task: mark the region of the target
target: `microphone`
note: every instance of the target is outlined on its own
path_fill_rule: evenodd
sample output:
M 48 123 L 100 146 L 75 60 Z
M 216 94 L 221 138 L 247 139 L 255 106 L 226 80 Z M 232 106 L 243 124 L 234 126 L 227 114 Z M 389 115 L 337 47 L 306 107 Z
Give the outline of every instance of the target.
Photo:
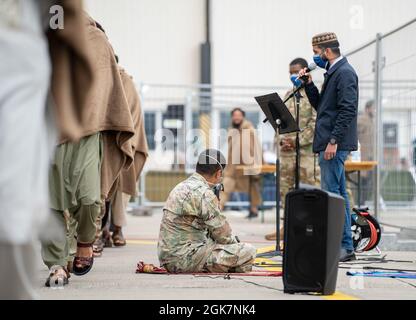
M 298 80 L 302 81 L 302 85 L 299 86 L 288 96 L 289 97 L 282 102 L 285 103 L 290 99 L 299 91 L 303 88 L 304 85 L 307 80 L 307 78 L 306 76 L 300 77 L 298 76 L 295 80 L 295 81 Z M 310 64 L 309 62 L 307 69 L 306 67 L 306 72 L 308 73 L 316 69 L 317 67 L 317 66 L 315 62 L 311 62 Z M 266 123 L 268 120 L 266 117 L 263 121 L 263 123 Z M 279 124 L 280 126 L 280 123 Z
M 315 62 L 311 62 L 306 69 L 307 74 L 308 73 L 316 69 L 317 66 Z M 299 77 L 299 75 L 296 79 L 296 80 L 300 79 L 301 80 L 305 80 L 308 78 L 304 76 L 303 77 Z

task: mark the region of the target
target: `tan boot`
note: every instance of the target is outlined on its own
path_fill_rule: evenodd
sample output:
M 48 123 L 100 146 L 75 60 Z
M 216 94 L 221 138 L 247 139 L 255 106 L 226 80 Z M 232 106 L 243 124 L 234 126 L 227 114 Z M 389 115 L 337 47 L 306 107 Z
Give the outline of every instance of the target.
M 274 233 L 272 233 L 265 235 L 265 239 L 269 241 L 275 241 L 276 239 L 276 237 L 277 235 L 275 231 Z
M 266 240 L 271 241 L 275 241 L 277 236 L 277 233 L 276 232 L 272 232 L 274 233 L 267 234 L 265 237 Z M 282 226 L 280 229 L 280 240 L 282 241 L 284 238 L 284 230 Z

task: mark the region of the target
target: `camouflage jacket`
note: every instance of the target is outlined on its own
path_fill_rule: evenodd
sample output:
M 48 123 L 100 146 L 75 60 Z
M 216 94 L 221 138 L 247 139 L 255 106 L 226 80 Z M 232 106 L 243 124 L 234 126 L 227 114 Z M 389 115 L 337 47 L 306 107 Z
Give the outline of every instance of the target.
M 189 272 L 200 269 L 205 263 L 208 254 L 216 244 L 231 244 L 237 242 L 225 217 L 221 212 L 219 208 L 219 203 L 212 189 L 204 178 L 199 173 L 195 173 L 187 179 L 176 186 L 170 193 L 163 210 L 163 216 L 160 227 L 158 247 L 158 252 L 159 260 L 161 265 L 167 267 L 169 271 L 176 272 Z
M 299 110 L 299 124 L 301 131 L 299 135 L 299 139 L 301 151 L 301 154 L 313 156 L 312 146 L 314 135 L 315 126 L 316 120 L 316 112 L 309 102 L 304 89 L 301 89 L 300 92 L 301 96 Z M 296 104 L 293 98 L 286 103 L 287 107 L 291 113 L 296 121 Z M 280 136 L 281 138 L 286 137 L 290 137 L 294 147 L 296 142 L 296 133 L 291 133 Z M 280 153 L 283 156 L 288 156 L 295 155 L 295 148 L 291 151 L 283 151 L 281 148 Z M 289 91 L 285 96 L 285 100 L 290 93 Z M 277 137 L 276 141 L 279 143 L 280 141 Z

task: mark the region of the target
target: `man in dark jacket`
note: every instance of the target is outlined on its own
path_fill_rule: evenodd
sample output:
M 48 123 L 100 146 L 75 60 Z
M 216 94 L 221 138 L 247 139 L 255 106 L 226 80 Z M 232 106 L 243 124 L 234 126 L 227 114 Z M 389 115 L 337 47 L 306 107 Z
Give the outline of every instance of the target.
M 313 151 L 319 154 L 319 163 L 321 170 L 321 189 L 344 196 L 346 209 L 340 261 L 347 261 L 355 259 L 353 244 L 351 234 L 351 221 L 349 200 L 346 190 L 346 183 L 344 167 L 344 163 L 350 151 L 357 150 L 358 145 L 357 136 L 358 85 L 358 78 L 354 70 L 345 57 L 340 54 L 339 43 L 334 33 L 323 33 L 313 37 L 312 42 L 315 63 L 327 71 L 324 75 L 325 79 L 320 93 L 305 68 L 299 75 L 307 77 L 305 88 L 306 93 L 311 104 L 317 111 L 317 116 L 313 147 Z

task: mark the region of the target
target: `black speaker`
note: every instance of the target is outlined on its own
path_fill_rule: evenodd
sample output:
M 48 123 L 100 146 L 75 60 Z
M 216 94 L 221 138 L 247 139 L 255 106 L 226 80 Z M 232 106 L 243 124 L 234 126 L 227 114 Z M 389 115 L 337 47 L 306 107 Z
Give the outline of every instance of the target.
M 285 293 L 313 292 L 329 295 L 335 292 L 345 213 L 345 206 L 343 197 L 315 188 L 302 186 L 300 189 L 289 192 L 286 196 L 285 203 L 285 222 L 283 264 L 283 280 Z

